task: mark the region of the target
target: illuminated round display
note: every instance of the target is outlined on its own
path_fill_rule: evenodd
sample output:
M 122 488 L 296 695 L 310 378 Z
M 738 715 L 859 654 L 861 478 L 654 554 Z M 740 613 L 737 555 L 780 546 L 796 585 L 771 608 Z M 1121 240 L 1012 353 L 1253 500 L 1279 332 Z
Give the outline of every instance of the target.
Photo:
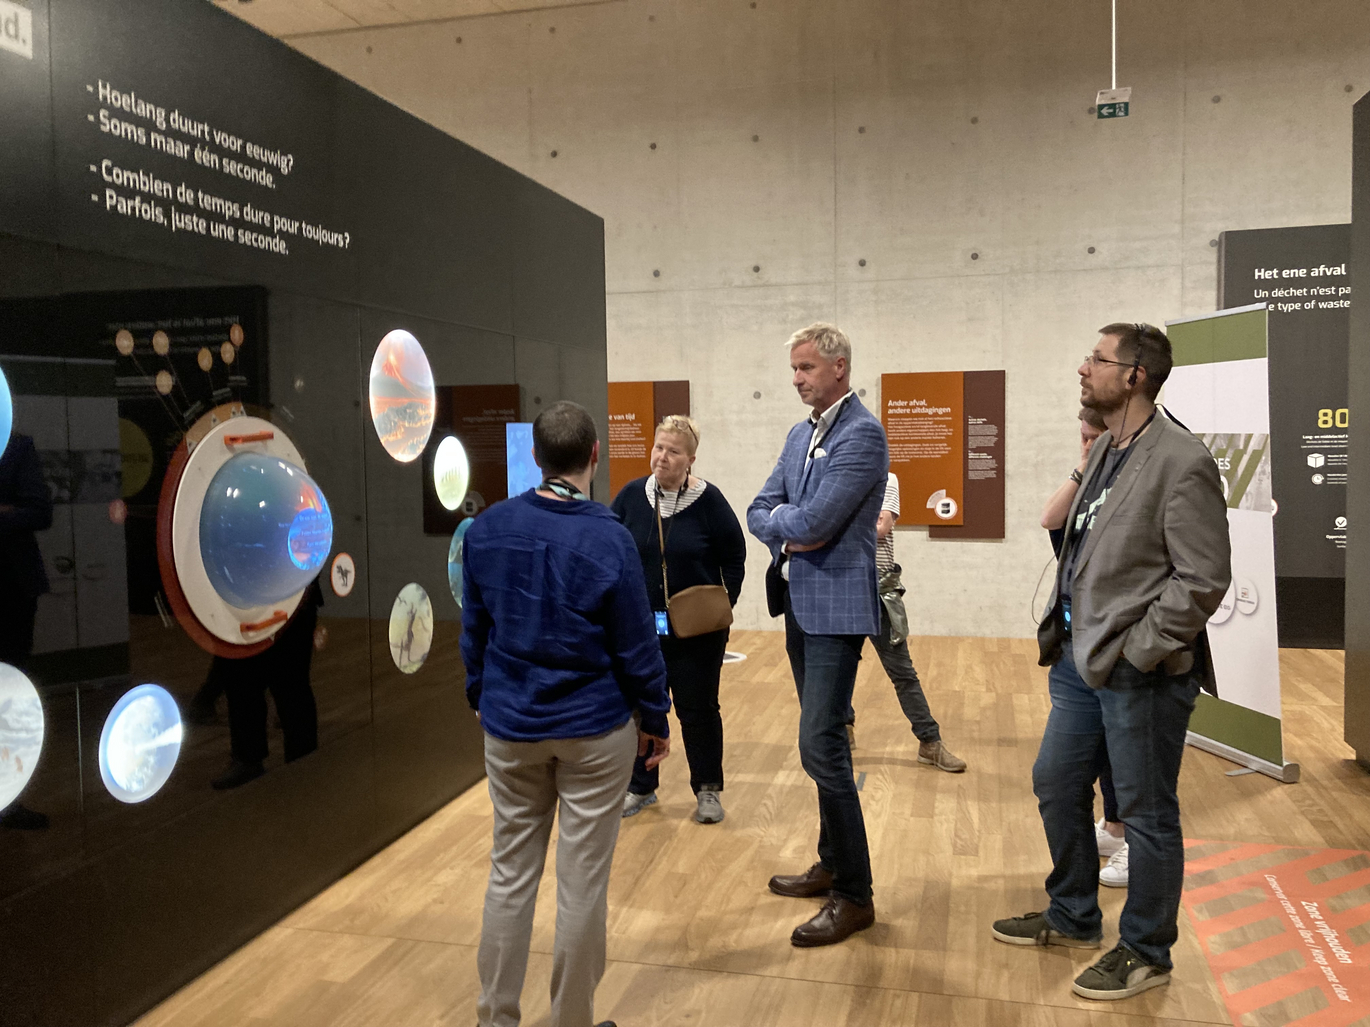
M 43 743 L 45 726 L 41 701 L 33 685 L 19 670 L 7 664 L 0 664 L 0 810 L 16 799 L 26 786 L 37 764 Z
M 389 622 L 389 643 L 393 662 L 402 673 L 411 674 L 419 670 L 425 662 L 431 648 L 434 624 L 432 605 L 426 592 L 418 583 L 410 583 L 403 588 L 393 604 Z
M 442 440 L 438 447 L 434 458 L 433 473 L 436 492 L 441 503 L 449 512 L 458 509 L 465 498 L 470 479 L 470 468 L 468 458 L 460 441 L 454 437 L 448 436 Z
M 449 588 L 454 599 L 459 607 L 463 607 L 463 554 L 462 549 L 464 537 L 475 519 L 468 517 L 461 522 L 455 532 L 449 547 L 448 564 L 448 576 Z
M 435 410 L 434 384 L 430 367 L 420 343 L 407 331 L 397 329 L 388 333 L 377 348 L 371 367 L 369 386 L 369 402 L 374 425 L 382 445 L 393 458 L 401 462 L 411 462 L 421 454 L 432 430 Z
M 100 738 L 98 755 L 101 776 L 106 788 L 115 799 L 125 803 L 138 803 L 152 797 L 169 779 L 178 758 L 183 734 L 181 718 L 175 699 L 164 689 L 154 684 L 143 684 L 132 689 L 120 698 L 107 717 Z
M 301 590 L 316 576 L 331 550 L 333 525 L 327 501 L 316 483 L 299 467 L 281 458 L 251 451 L 234 455 L 213 475 L 200 512 L 200 553 L 212 587 L 226 602 L 242 610 L 277 603 Z
M 0 369 L 0 454 L 7 446 L 12 428 L 13 414 L 12 399 L 7 380 L 2 369 Z

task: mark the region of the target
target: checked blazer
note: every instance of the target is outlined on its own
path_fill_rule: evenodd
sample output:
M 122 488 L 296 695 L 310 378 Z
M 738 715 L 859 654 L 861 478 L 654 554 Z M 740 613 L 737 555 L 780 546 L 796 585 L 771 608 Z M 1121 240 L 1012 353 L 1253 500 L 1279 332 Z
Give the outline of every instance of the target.
M 800 544 L 826 543 L 820 549 L 790 555 L 790 600 L 799 627 L 809 635 L 876 635 L 881 627 L 876 566 L 876 527 L 889 467 L 888 447 L 883 427 L 853 393 L 848 395 L 806 467 L 806 460 L 814 429 L 808 418 L 792 428 L 773 472 L 746 512 L 748 528 L 773 554 L 767 577 L 771 616 L 782 614 L 776 587 L 784 544 L 788 541 Z

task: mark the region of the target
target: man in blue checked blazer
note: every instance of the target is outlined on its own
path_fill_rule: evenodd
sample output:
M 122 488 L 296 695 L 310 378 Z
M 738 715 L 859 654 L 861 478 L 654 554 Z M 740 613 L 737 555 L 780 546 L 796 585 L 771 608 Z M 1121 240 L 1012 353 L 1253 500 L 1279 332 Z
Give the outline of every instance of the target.
M 791 429 L 774 471 L 748 510 L 749 531 L 770 548 L 774 560 L 767 574 L 767 595 L 771 616 L 785 615 L 787 649 L 801 706 L 799 744 L 802 766 L 818 787 L 820 824 L 817 861 L 805 874 L 773 876 L 768 887 L 775 893 L 795 897 L 829 896 L 818 916 L 795 928 L 791 940 L 798 947 L 834 944 L 873 924 L 872 879 L 864 820 L 855 784 L 845 725 L 864 639 L 881 630 L 876 564 L 876 524 L 889 469 L 888 448 L 883 428 L 850 388 L 851 349 L 847 336 L 831 324 L 817 323 L 797 332 L 789 341 L 794 387 L 813 414 Z

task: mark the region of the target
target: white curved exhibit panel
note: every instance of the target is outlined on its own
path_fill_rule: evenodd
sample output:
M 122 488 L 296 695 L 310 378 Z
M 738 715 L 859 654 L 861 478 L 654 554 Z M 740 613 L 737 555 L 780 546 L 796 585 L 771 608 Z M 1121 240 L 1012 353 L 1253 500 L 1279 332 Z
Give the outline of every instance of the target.
M 40 697 L 30 680 L 16 668 L 7 664 L 0 664 L 0 811 L 16 800 L 28 783 L 38 762 L 44 741 L 45 723 Z
M 132 689 L 119 699 L 107 717 L 101 734 L 98 753 L 101 778 L 106 788 L 115 799 L 128 804 L 143 802 L 156 794 L 168 780 L 178 759 L 183 733 L 181 717 L 175 700 L 165 689 L 153 684 L 143 684 Z

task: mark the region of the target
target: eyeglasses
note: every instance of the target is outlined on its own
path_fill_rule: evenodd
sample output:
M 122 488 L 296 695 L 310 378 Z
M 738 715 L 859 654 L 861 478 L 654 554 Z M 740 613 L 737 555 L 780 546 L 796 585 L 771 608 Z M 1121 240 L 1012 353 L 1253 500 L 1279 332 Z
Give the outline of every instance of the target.
M 1084 358 L 1083 363 L 1092 368 L 1102 365 L 1111 365 L 1127 367 L 1133 366 L 1132 362 L 1128 361 L 1119 361 L 1103 358 L 1092 352 Z

